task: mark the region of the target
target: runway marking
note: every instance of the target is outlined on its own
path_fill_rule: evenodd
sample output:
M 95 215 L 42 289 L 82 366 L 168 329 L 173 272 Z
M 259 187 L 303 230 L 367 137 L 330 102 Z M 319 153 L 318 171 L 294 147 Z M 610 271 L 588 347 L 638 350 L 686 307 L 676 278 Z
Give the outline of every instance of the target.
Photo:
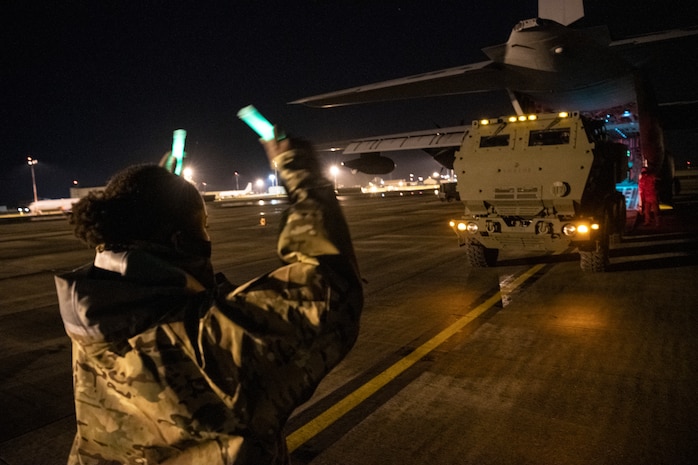
M 501 290 L 495 293 L 484 302 L 471 310 L 455 322 L 407 355 L 322 413 L 286 437 L 288 450 L 292 452 L 324 430 L 397 377 L 458 332 L 501 300 Z M 538 264 L 527 270 L 507 286 L 507 292 L 511 292 L 520 286 L 543 268 L 545 264 Z

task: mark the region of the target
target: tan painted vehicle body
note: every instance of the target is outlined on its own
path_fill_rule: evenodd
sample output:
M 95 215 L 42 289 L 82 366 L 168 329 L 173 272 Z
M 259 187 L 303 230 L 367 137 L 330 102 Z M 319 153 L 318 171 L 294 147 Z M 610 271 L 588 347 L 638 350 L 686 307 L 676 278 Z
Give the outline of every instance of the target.
M 492 266 L 496 261 L 500 249 L 521 249 L 542 252 L 561 252 L 576 246 L 580 253 L 582 270 L 603 271 L 608 261 L 608 245 L 621 235 L 625 226 L 625 198 L 615 187 L 625 178 L 628 167 L 626 146 L 609 140 L 602 122 L 589 120 L 576 113 L 532 115 L 476 121 L 465 135 L 459 151 L 455 153 L 454 170 L 458 180 L 458 192 L 465 207 L 464 217 L 450 221 L 461 245 L 465 247 L 470 264 L 474 266 Z

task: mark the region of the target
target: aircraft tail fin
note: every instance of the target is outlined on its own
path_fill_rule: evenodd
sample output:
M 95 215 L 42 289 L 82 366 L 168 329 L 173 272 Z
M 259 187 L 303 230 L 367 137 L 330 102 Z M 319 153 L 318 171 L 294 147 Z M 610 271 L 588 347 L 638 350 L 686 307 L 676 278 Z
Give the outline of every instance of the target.
M 538 0 L 538 16 L 541 18 L 550 19 L 566 26 L 576 21 L 584 16 L 584 11 L 583 0 Z

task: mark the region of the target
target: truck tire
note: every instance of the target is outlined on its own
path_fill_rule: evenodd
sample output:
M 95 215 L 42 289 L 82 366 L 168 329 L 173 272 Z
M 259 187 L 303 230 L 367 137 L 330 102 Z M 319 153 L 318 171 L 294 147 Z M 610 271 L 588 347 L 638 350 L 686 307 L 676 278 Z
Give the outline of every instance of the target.
M 580 251 L 580 264 L 582 271 L 589 272 L 603 272 L 606 270 L 607 262 L 607 249 L 605 255 L 603 250 L 598 249 L 595 251 Z
M 609 234 L 607 231 L 604 236 L 599 240 L 597 242 L 595 250 L 589 251 L 580 250 L 580 266 L 583 272 L 602 272 L 606 271 L 606 268 L 609 263 L 609 245 L 610 239 Z
M 490 249 L 485 247 L 477 241 L 469 240 L 464 246 L 466 253 L 466 258 L 469 265 L 474 268 L 482 268 L 495 266 L 498 256 L 499 249 Z

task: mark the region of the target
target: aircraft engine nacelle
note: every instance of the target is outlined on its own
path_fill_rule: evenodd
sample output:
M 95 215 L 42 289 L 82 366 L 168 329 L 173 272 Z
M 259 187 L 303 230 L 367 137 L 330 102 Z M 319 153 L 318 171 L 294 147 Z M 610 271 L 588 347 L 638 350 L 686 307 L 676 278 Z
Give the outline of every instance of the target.
M 367 174 L 378 175 L 390 173 L 394 170 L 395 164 L 393 160 L 378 153 L 368 153 L 364 154 L 361 154 L 359 158 L 343 162 L 342 165 L 354 171 L 362 172 Z

